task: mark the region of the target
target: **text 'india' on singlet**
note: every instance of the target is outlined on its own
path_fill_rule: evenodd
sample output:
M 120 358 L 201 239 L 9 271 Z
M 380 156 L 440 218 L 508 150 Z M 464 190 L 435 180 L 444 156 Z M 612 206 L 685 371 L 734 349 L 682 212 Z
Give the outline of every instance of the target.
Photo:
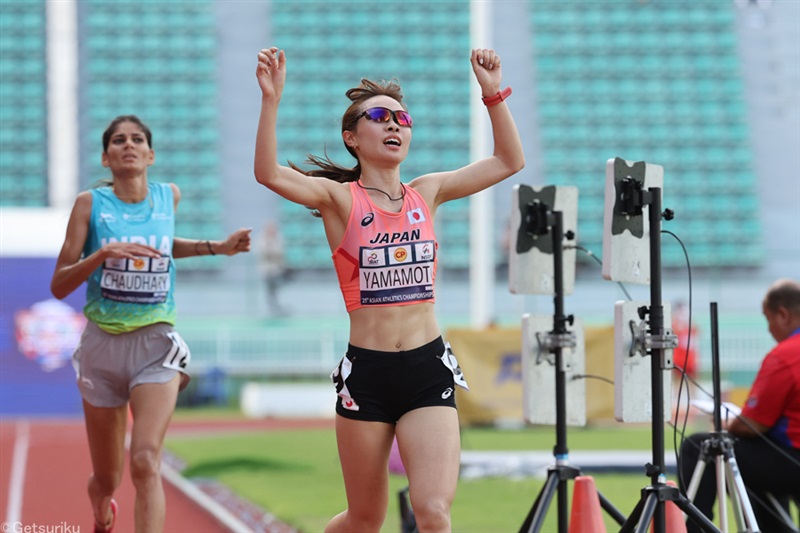
M 138 257 L 134 259 L 109 258 L 89 276 L 87 288 L 87 301 L 83 311 L 87 318 L 109 333 L 125 333 L 156 322 L 175 323 L 175 305 L 173 297 L 175 276 L 175 265 L 172 255 L 175 219 L 174 198 L 172 188 L 166 183 L 149 183 L 147 198 L 141 202 L 131 204 L 123 202 L 116 197 L 111 187 L 92 189 L 92 209 L 87 240 L 83 252 L 86 257 L 110 242 L 127 242 L 144 244 L 159 250 L 161 258 Z

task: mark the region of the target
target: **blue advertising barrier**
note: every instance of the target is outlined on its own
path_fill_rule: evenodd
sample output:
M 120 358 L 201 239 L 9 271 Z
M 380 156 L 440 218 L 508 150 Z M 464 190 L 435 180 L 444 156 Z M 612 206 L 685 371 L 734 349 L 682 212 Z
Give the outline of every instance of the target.
M 85 285 L 81 287 L 62 301 L 56 300 L 50 292 L 50 283 L 55 264 L 55 258 L 35 258 L 1 257 L 0 262 L 0 417 L 27 416 L 71 416 L 82 414 L 81 398 L 75 384 L 75 374 L 71 362 L 71 356 L 85 324 L 85 319 L 81 313 L 85 300 Z

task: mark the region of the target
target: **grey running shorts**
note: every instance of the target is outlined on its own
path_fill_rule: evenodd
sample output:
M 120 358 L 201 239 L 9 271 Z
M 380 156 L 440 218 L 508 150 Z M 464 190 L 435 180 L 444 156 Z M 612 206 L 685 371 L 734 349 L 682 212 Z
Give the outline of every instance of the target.
M 95 407 L 118 407 L 128 402 L 131 390 L 138 385 L 148 383 L 167 383 L 181 372 L 182 376 L 181 389 L 189 382 L 186 370 L 190 356 L 188 348 L 170 324 L 160 323 L 149 325 L 128 333 L 112 334 L 104 331 L 89 320 L 73 355 L 73 361 L 78 387 L 84 400 Z

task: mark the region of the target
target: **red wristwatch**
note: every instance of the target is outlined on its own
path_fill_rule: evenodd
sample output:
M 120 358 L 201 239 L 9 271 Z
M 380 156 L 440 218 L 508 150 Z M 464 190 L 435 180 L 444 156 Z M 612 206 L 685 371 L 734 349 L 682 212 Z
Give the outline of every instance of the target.
M 507 87 L 494 95 L 486 97 L 482 97 L 483 103 L 488 107 L 495 105 L 499 103 L 508 98 L 508 96 L 512 94 L 512 90 L 511 87 Z

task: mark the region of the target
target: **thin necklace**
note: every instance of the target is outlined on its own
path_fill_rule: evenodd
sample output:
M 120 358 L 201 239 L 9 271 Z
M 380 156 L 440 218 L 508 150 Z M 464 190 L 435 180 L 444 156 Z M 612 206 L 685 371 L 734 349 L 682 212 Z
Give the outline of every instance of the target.
M 359 180 L 355 181 L 361 189 L 369 190 L 373 190 L 381 193 L 387 196 L 390 201 L 398 201 L 404 199 L 406 191 L 405 192 L 405 187 L 401 182 L 401 196 L 398 198 L 392 198 L 389 194 L 382 190 L 377 188 L 363 186 Z

